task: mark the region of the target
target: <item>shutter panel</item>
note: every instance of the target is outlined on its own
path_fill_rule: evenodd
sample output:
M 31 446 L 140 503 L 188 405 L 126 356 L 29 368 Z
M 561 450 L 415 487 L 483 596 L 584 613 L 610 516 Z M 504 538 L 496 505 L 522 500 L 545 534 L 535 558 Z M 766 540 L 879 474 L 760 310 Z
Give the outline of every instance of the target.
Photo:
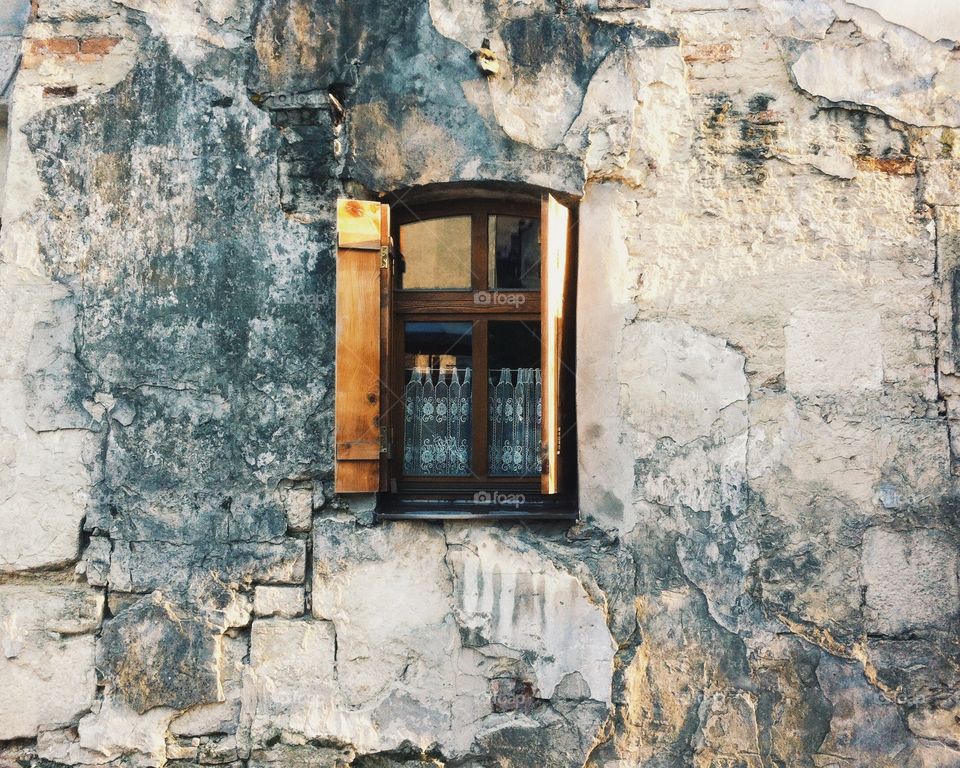
M 561 419 L 561 388 L 567 377 L 564 372 L 564 360 L 568 357 L 566 345 L 572 341 L 572 335 L 564 333 L 564 303 L 570 259 L 571 218 L 569 210 L 552 196 L 548 194 L 543 196 L 541 210 L 541 288 L 542 434 L 543 464 L 541 476 L 541 493 L 556 494 L 560 491 L 562 426 Z
M 389 336 L 390 259 L 386 258 L 389 246 L 389 206 L 374 202 L 340 199 L 337 210 L 338 243 L 336 281 L 335 439 L 335 490 L 339 493 L 373 492 L 385 489 L 386 470 L 385 437 L 381 435 L 383 388 L 386 377 L 386 341 Z

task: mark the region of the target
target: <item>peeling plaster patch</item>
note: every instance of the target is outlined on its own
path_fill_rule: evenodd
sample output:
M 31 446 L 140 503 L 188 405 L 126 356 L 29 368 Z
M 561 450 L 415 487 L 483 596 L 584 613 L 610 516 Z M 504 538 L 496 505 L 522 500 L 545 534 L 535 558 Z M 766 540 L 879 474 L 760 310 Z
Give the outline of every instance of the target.
M 960 126 L 960 60 L 948 49 L 934 44 L 908 29 L 873 22 L 861 11 L 830 27 L 823 39 L 810 46 L 791 66 L 799 88 L 832 101 L 870 106 L 904 122 L 920 126 Z
M 649 167 L 667 167 L 678 151 L 689 147 L 689 124 L 678 116 L 690 116 L 690 104 L 685 91 L 683 63 L 679 47 L 650 48 L 630 41 L 624 48 L 613 51 L 606 57 L 589 82 L 580 112 L 564 137 L 564 145 L 573 155 L 582 155 L 589 174 L 602 177 L 623 173 L 635 153 L 640 155 L 639 161 L 630 166 Z
M 514 679 L 529 685 L 538 703 L 528 714 L 549 724 L 556 719 L 555 708 L 567 708 L 584 736 L 591 740 L 604 719 L 610 701 L 615 647 L 606 624 L 605 607 L 597 604 L 577 577 L 554 564 L 549 558 L 491 529 L 456 528 L 444 531 L 411 523 L 393 523 L 367 530 L 352 523 L 318 520 L 314 534 L 313 622 L 255 621 L 245 707 L 251 712 L 257 739 L 282 730 L 300 733 L 309 738 L 348 739 L 359 752 L 396 749 L 406 740 L 422 748 L 435 744 L 447 755 L 465 755 L 475 740 L 496 739 L 515 724 L 493 709 L 492 681 Z M 304 665 L 318 667 L 317 678 L 301 679 Z M 562 684 L 573 673 L 583 681 L 580 687 Z M 313 637 L 330 636 L 314 649 Z
M 694 742 L 694 764 L 698 768 L 709 766 L 719 766 L 728 763 L 746 768 L 761 768 L 760 753 L 760 739 L 756 698 L 748 692 L 717 692 L 705 697 L 699 708 L 700 726 Z
M 493 15 L 479 2 L 464 8 L 447 0 L 430 0 L 430 16 L 436 29 L 447 38 L 458 41 L 468 50 L 474 50 L 482 39 L 488 38 L 501 66 L 499 75 L 486 80 L 494 113 L 501 128 L 514 141 L 539 149 L 557 148 L 582 111 L 589 83 L 603 67 L 601 62 L 616 51 L 646 46 L 675 45 L 675 40 L 662 32 L 600 24 L 585 14 L 575 13 L 563 20 L 546 4 L 515 4 L 502 6 L 499 13 Z M 636 89 L 629 86 L 608 92 L 616 97 L 613 111 L 623 111 L 622 99 L 632 100 L 629 93 Z M 618 122 L 617 131 L 628 130 L 632 119 Z M 601 80 L 610 78 L 610 71 L 600 75 Z
M 457 544 L 448 556 L 454 570 L 458 623 L 468 635 L 483 638 L 485 643 L 498 644 L 533 655 L 533 666 L 539 697 L 553 699 L 557 687 L 568 674 L 579 674 L 585 683 L 589 699 L 610 703 L 613 648 L 603 609 L 592 601 L 582 585 L 573 575 L 563 572 L 534 550 L 516 551 L 487 529 L 465 529 L 461 537 L 450 537 Z
M 153 32 L 167 41 L 173 51 L 185 62 L 196 62 L 204 55 L 203 42 L 221 48 L 235 48 L 242 44 L 249 21 L 249 10 L 244 8 L 244 4 L 233 0 L 208 0 L 204 2 L 191 2 L 187 0 L 114 0 L 126 7 L 143 12 Z M 235 29 L 223 26 L 228 19 L 237 21 Z
M 960 17 L 956 0 L 913 0 L 913 2 L 902 2 L 902 0 L 848 0 L 850 4 L 875 11 L 887 21 L 906 27 L 934 42 L 941 40 L 960 41 Z
M 58 429 L 57 425 L 90 426 L 89 415 L 82 425 L 81 407 L 63 392 L 67 389 L 69 365 L 63 366 L 49 379 L 56 387 L 28 386 L 28 377 L 43 382 L 41 359 L 31 359 L 30 353 L 46 348 L 46 362 L 72 360 L 72 337 L 67 350 L 57 345 L 73 333 L 73 323 L 64 309 L 64 289 L 28 275 L 8 264 L 0 264 L 0 318 L 5 329 L 4 348 L 0 354 L 0 395 L 4 404 L 0 411 L 0 573 L 69 563 L 79 557 L 80 525 L 89 498 L 91 475 L 84 463 L 92 444 L 92 434 L 84 429 Z M 30 426 L 46 414 L 52 418 L 43 420 L 48 430 L 39 432 Z
M 930 763 L 910 760 L 917 743 L 910 736 L 896 707 L 871 685 L 857 665 L 823 653 L 815 674 L 825 695 L 832 705 L 829 733 L 814 756 L 815 763 L 825 766 L 851 764 L 868 766 L 955 766 L 955 761 Z
M 824 0 L 766 0 L 757 6 L 764 17 L 767 28 L 775 35 L 806 40 L 821 40 L 836 17 L 829 3 Z
M 619 368 L 624 391 L 622 398 L 630 422 L 641 432 L 653 439 L 668 437 L 681 444 L 709 434 L 712 426 L 727 406 L 746 399 L 749 390 L 745 376 L 743 355 L 718 338 L 677 320 L 635 322 L 627 328 L 624 337 L 623 350 L 631 352 Z

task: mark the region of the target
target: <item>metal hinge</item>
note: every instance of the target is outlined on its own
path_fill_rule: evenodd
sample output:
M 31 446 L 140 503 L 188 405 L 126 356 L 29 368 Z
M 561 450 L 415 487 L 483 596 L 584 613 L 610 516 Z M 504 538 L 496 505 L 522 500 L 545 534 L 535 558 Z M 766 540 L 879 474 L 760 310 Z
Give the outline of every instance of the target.
M 391 452 L 390 449 L 390 442 L 389 427 L 380 427 L 380 453 L 385 454 L 389 457 Z
M 380 265 L 381 269 L 385 269 L 389 267 L 390 251 L 390 246 L 380 246 Z

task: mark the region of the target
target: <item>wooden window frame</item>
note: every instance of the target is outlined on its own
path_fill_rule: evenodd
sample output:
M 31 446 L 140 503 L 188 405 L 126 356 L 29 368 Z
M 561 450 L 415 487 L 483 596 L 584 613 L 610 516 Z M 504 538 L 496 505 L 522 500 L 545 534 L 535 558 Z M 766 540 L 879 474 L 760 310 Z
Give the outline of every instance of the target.
M 488 470 L 488 353 L 488 324 L 493 321 L 516 321 L 538 323 L 543 338 L 545 317 L 541 289 L 490 289 L 489 280 L 488 217 L 496 214 L 540 220 L 541 239 L 549 237 L 544 224 L 551 206 L 561 206 L 554 197 L 527 194 L 523 197 L 487 195 L 419 204 L 393 203 L 382 220 L 380 262 L 381 387 L 378 405 L 385 452 L 381 457 L 377 516 L 381 519 L 482 519 L 573 520 L 577 519 L 574 312 L 576 261 L 576 208 L 568 203 L 562 207 L 565 253 L 556 253 L 563 265 L 561 302 L 566 306 L 556 319 L 555 333 L 566 339 L 552 389 L 558 421 L 553 445 L 543 444 L 562 459 L 541 477 L 490 476 Z M 404 422 L 403 395 L 406 382 L 404 363 L 405 322 L 472 322 L 473 412 L 471 475 L 464 477 L 409 477 L 402 474 Z M 405 289 L 401 287 L 400 227 L 412 222 L 457 216 L 471 216 L 471 287 L 458 289 Z M 522 294 L 525 302 L 517 310 L 496 296 Z M 476 300 L 482 291 L 491 294 L 488 302 Z M 545 242 L 541 242 L 541 261 L 547 257 Z M 339 492 L 351 492 L 358 488 L 337 487 Z M 340 347 L 340 321 L 338 308 L 338 356 Z M 541 368 L 546 374 L 546 361 L 541 358 Z M 488 494 L 483 503 L 477 503 L 480 495 Z M 339 433 L 336 440 L 339 452 L 342 440 Z M 337 469 L 347 464 L 337 461 Z

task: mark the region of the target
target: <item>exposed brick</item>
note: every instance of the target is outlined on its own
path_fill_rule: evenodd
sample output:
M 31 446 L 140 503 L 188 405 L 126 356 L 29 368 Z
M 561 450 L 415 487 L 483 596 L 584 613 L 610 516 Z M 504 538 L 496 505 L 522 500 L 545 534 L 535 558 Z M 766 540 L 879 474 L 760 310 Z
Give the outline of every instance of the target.
M 714 44 L 706 44 L 686 46 L 683 57 L 685 62 L 689 63 L 702 62 L 720 63 L 730 61 L 738 55 L 732 43 L 716 43 Z
M 749 122 L 759 125 L 766 125 L 779 124 L 783 122 L 783 118 L 781 114 L 773 110 L 765 109 L 758 112 L 754 112 L 746 115 L 744 119 Z
M 866 155 L 856 156 L 855 162 L 858 169 L 869 171 L 876 171 L 894 175 L 914 175 L 917 169 L 915 158 L 903 156 L 885 157 L 878 157 Z
M 51 38 L 35 39 L 30 41 L 30 52 L 37 54 L 52 54 L 65 55 L 79 53 L 79 39 L 70 37 L 61 37 L 59 38 Z
M 90 38 L 86 38 L 80 41 L 80 52 L 91 54 L 104 54 L 108 53 L 120 42 L 120 38 L 116 37 L 94 37 Z

